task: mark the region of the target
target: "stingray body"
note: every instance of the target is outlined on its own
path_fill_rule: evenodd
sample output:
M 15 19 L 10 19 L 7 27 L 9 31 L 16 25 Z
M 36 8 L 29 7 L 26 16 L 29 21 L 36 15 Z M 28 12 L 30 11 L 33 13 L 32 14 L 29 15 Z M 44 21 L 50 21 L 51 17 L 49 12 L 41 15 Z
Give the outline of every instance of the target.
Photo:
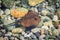
M 24 27 L 28 27 L 33 26 L 31 25 L 37 26 L 40 21 L 40 16 L 39 18 L 38 13 L 32 11 L 28 11 L 28 14 L 20 20 L 20 24 L 24 26 Z

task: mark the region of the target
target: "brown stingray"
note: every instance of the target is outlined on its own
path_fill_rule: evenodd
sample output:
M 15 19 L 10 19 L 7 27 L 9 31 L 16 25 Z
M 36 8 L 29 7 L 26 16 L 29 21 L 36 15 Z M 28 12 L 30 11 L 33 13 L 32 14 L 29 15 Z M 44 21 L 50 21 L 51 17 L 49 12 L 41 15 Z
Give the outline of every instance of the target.
M 38 13 L 31 11 L 29 11 L 27 15 L 20 20 L 20 24 L 24 26 L 25 27 L 29 27 L 33 25 L 36 26 L 38 25 L 40 21 L 40 16 L 39 18 Z

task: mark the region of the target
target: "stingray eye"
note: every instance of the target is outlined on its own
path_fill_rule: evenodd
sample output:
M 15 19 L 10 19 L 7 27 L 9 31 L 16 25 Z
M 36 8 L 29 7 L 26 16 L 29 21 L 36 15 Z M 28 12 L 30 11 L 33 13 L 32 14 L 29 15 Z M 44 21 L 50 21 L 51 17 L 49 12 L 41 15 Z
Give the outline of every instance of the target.
M 34 20 L 37 20 L 37 18 L 34 18 Z

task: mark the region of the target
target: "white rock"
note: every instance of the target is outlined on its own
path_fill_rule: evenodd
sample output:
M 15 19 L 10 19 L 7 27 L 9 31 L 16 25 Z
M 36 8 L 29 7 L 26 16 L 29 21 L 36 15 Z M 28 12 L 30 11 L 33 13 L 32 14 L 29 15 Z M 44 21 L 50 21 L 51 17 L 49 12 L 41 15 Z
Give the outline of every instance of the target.
M 10 10 L 8 9 L 6 9 L 5 12 L 6 15 L 10 14 Z
M 3 10 L 0 9 L 0 16 L 4 13 Z

